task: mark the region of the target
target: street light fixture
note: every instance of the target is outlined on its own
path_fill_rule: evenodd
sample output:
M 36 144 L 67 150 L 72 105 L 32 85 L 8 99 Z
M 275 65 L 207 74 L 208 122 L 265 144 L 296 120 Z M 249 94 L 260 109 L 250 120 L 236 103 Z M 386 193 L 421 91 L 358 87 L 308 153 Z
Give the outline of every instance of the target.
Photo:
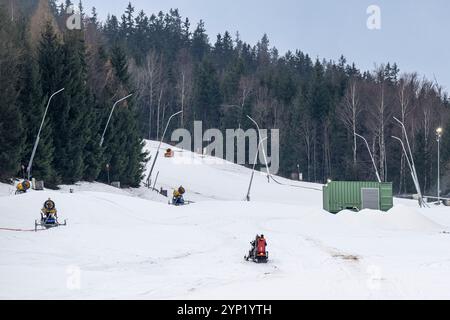
M 182 109 L 181 111 L 174 113 L 168 120 L 164 131 L 159 144 L 156 155 L 155 155 L 149 174 L 147 180 L 147 187 L 150 188 L 151 188 L 150 183 L 151 185 L 151 177 L 156 161 L 158 157 L 160 148 L 161 146 L 167 130 L 172 119 L 176 116 L 184 112 L 183 111 Z
M 366 139 L 362 136 L 358 134 L 355 133 L 355 135 L 363 140 L 364 140 L 365 143 L 370 156 L 375 170 L 376 176 L 378 180 L 378 182 L 382 182 L 379 174 L 378 169 L 377 167 L 373 156 L 368 143 Z
M 412 162 L 410 161 L 410 157 L 409 157 L 404 143 L 403 140 L 398 137 L 394 136 L 391 137 L 396 140 L 401 144 L 406 160 L 411 172 L 411 174 L 419 199 L 418 199 L 420 208 L 421 207 L 425 207 L 427 206 L 423 199 L 423 197 L 421 191 L 419 182 L 417 178 L 414 173 Z
M 104 137 L 109 124 L 113 113 L 117 104 L 127 99 L 133 95 L 134 94 L 131 94 L 115 102 L 112 108 L 106 125 L 104 129 L 103 133 L 101 137 L 100 143 L 100 147 L 102 147 L 104 141 Z
M 416 185 L 417 191 L 419 195 L 419 200 L 422 206 L 426 207 L 427 205 L 423 200 L 423 195 L 421 190 L 419 181 L 415 165 L 415 163 L 413 155 L 409 141 L 408 134 L 405 126 L 404 123 L 397 118 L 393 117 L 396 122 L 398 122 L 402 129 L 407 145 L 409 153 L 411 166 L 411 170 L 412 170 Z M 405 152 L 406 155 L 406 148 L 404 148 Z
M 438 174 L 437 181 L 437 190 L 438 204 L 442 203 L 441 202 L 440 197 L 441 192 L 440 187 L 440 141 L 443 133 L 443 129 L 440 127 L 436 129 L 436 133 L 438 146 L 438 157 L 437 176 Z
M 107 173 L 108 185 L 110 185 L 110 165 L 108 162 L 106 165 Z
M 56 92 L 51 95 L 48 101 L 43 117 L 37 136 L 33 149 L 32 153 L 27 169 L 28 180 L 32 179 L 31 178 L 31 171 L 33 162 L 38 145 L 39 144 L 41 131 L 43 127 L 47 113 L 50 103 L 55 95 L 56 95 L 65 90 L 65 88 L 62 88 Z
M 267 159 L 265 151 L 264 146 L 262 146 L 262 150 L 265 162 L 265 166 L 266 166 L 268 182 L 270 182 L 270 178 L 271 176 L 267 161 Z M 257 127 L 259 139 L 263 138 L 262 137 L 260 128 L 257 122 L 252 118 L 248 115 L 247 114 L 247 118 L 251 120 L 255 125 Z M 262 141 L 266 140 L 268 139 L 264 139 Z
M 248 191 L 246 197 L 246 201 L 250 201 L 250 194 L 253 181 L 254 176 L 255 168 L 258 158 L 259 150 L 261 146 L 268 138 L 266 137 L 259 142 L 255 157 L 255 161 L 254 161 L 252 173 L 249 185 Z

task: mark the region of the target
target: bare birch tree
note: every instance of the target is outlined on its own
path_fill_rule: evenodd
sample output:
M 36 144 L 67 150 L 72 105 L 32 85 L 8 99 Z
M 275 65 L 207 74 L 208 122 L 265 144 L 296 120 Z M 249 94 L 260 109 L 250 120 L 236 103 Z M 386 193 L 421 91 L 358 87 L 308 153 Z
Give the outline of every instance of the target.
M 353 137 L 353 165 L 356 166 L 357 158 L 357 125 L 358 117 L 361 111 L 360 106 L 358 87 L 357 81 L 354 79 L 352 79 L 349 84 L 348 88 L 345 94 L 342 106 L 339 110 L 338 115 L 340 119 L 344 124 L 351 132 Z
M 179 97 L 180 107 L 183 112 L 180 116 L 180 121 L 181 127 L 185 127 L 185 119 L 189 114 L 186 109 L 192 95 L 193 83 L 193 65 L 192 58 L 187 50 L 181 50 L 177 60 L 179 69 L 178 72 L 177 88 Z
M 159 84 L 161 80 L 161 72 L 162 74 L 161 65 L 161 58 L 159 54 L 154 51 L 150 51 L 147 55 L 144 66 L 144 74 L 143 81 L 141 87 L 146 93 L 145 97 L 146 96 L 148 100 L 148 138 L 151 139 L 152 131 L 152 115 L 153 111 L 154 99 L 156 94 L 156 89 Z
M 397 88 L 397 98 L 399 103 L 400 111 L 400 118 L 403 123 L 407 126 L 408 124 L 409 116 L 413 110 L 414 105 L 411 102 L 415 97 L 417 91 L 418 83 L 417 78 L 417 74 L 403 74 L 400 78 Z M 400 178 L 399 191 L 402 192 L 405 190 L 406 180 L 407 175 L 406 174 L 407 169 L 406 164 L 406 159 L 404 154 L 402 151 L 401 155 L 400 168 Z M 402 140 L 404 140 L 404 133 L 405 132 L 401 131 Z

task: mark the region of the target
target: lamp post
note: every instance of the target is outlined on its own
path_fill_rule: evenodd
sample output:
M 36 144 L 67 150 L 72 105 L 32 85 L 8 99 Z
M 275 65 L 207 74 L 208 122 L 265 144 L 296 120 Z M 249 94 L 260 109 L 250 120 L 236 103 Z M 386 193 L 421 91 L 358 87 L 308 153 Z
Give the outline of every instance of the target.
M 253 180 L 254 176 L 255 168 L 257 162 L 259 151 L 259 150 L 261 146 L 264 142 L 264 141 L 268 139 L 266 136 L 265 138 L 260 141 L 258 145 L 257 151 L 255 156 L 255 160 L 253 166 L 252 174 L 251 177 L 247 194 L 246 199 L 246 201 L 250 201 L 250 194 Z
M 11 22 L 14 22 L 14 5 L 13 0 L 10 0 L 11 4 L 10 2 L 11 6 Z
M 444 130 L 440 127 L 436 129 L 437 140 L 438 146 L 438 156 L 437 175 L 437 190 L 438 204 L 440 204 L 441 203 L 440 198 L 441 191 L 440 188 L 440 142 L 442 135 L 443 131 Z
M 411 170 L 412 170 L 416 185 L 417 191 L 419 195 L 421 206 L 425 207 L 429 206 L 423 201 L 423 195 L 420 187 L 420 183 L 418 177 L 415 165 L 415 163 L 413 155 L 409 141 L 408 134 L 405 126 L 403 122 L 398 119 L 398 118 L 394 117 L 394 121 L 398 122 L 402 129 L 407 145 L 409 153 L 411 166 Z M 406 148 L 403 149 L 406 155 Z M 403 146 L 404 147 L 404 143 Z
M 406 160 L 411 172 L 411 176 L 417 192 L 419 197 L 418 202 L 419 200 L 419 206 L 422 207 L 426 207 L 426 203 L 423 201 L 423 197 L 421 192 L 420 185 L 417 178 L 414 173 L 413 167 L 405 147 L 405 145 L 403 142 L 403 140 L 398 137 L 394 136 L 391 137 L 396 140 L 401 144 Z
M 159 144 L 156 155 L 155 155 L 149 174 L 147 180 L 147 187 L 150 188 L 152 187 L 150 185 L 151 181 L 151 177 L 156 161 L 158 157 L 160 148 L 161 146 L 167 130 L 172 119 L 176 116 L 184 112 L 183 111 L 182 109 L 181 111 L 174 113 L 169 119 L 167 123 L 164 131 Z
M 108 185 L 110 185 L 110 164 L 108 164 L 110 163 L 106 164 L 107 173 Z
M 51 95 L 48 101 L 43 117 L 37 136 L 33 149 L 32 153 L 27 169 L 28 180 L 32 179 L 31 178 L 31 171 L 33 162 L 38 145 L 40 140 L 40 136 L 45 120 L 46 116 L 50 103 L 55 95 L 56 95 L 65 90 L 64 87 Z
M 369 145 L 367 141 L 364 137 L 360 135 L 355 133 L 355 135 L 363 140 L 364 140 L 365 143 L 370 156 L 373 164 L 378 181 L 379 182 L 381 183 L 382 182 L 376 165 L 374 158 L 370 149 Z
M 265 162 L 265 166 L 266 166 L 268 182 L 270 182 L 270 178 L 271 176 L 267 161 L 267 159 L 264 147 L 263 145 L 262 149 Z M 257 127 L 258 133 L 259 138 L 261 139 L 262 137 L 260 128 L 257 122 L 252 118 L 248 115 L 247 114 L 247 118 L 251 120 L 255 125 Z M 262 141 L 266 140 L 268 139 L 264 139 Z
M 100 144 L 100 148 L 103 145 L 104 139 L 105 134 L 111 119 L 113 113 L 117 104 L 127 99 L 133 95 L 131 94 L 115 102 L 112 108 L 108 119 L 102 135 L 101 137 Z

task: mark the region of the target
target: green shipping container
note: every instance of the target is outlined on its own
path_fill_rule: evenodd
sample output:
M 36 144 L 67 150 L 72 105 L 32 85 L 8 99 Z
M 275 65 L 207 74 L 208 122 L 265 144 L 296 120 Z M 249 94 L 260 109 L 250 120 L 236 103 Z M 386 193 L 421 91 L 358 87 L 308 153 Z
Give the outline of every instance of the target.
M 332 213 L 337 213 L 343 210 L 353 210 L 358 211 L 364 209 L 371 209 L 385 211 L 390 210 L 393 206 L 393 200 L 392 183 L 388 183 L 348 181 L 332 181 L 323 187 L 323 209 Z

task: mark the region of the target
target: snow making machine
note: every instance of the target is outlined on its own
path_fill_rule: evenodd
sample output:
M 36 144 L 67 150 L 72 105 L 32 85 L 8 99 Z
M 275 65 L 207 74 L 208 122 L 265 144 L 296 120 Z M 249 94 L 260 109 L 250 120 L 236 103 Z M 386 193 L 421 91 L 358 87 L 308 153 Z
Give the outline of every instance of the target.
M 35 231 L 37 231 L 39 226 L 40 227 L 46 230 L 47 229 L 53 228 L 61 226 L 66 226 L 68 221 L 64 220 L 64 223 L 60 223 L 58 220 L 57 210 L 56 209 L 55 202 L 49 198 L 47 201 L 45 201 L 43 209 L 41 211 L 41 221 L 35 220 Z
M 247 257 L 246 255 L 244 258 L 247 261 L 251 260 L 256 263 L 268 263 L 269 253 L 266 249 L 267 243 L 264 237 L 264 235 L 258 236 L 260 235 L 257 235 L 255 240 L 250 242 L 251 246 L 252 246 Z
M 38 227 L 42 228 L 45 230 L 61 226 L 66 226 L 67 224 L 67 220 L 64 220 L 64 223 L 60 223 L 57 218 L 52 216 L 47 216 L 49 217 L 44 217 L 39 221 L 40 220 L 35 220 L 35 231 L 38 231 Z

